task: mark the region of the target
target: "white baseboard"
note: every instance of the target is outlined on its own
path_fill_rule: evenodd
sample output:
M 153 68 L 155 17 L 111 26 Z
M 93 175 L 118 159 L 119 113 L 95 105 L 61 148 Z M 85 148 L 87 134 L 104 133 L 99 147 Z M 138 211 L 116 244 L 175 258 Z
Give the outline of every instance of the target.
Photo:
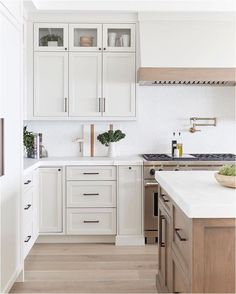
M 115 236 L 91 236 L 65 235 L 57 235 L 59 236 L 53 235 L 40 235 L 37 240 L 36 243 L 113 243 L 114 245 L 115 241 Z
M 23 269 L 23 265 L 21 265 L 13 274 L 6 285 L 5 284 L 5 288 L 4 288 L 1 293 L 9 293 L 9 292 L 16 281 L 17 281 L 18 277 L 21 273 Z
M 117 235 L 116 238 L 116 245 L 119 246 L 141 246 L 145 245 L 145 239 L 143 235 L 138 235 L 134 236 L 128 235 L 127 236 Z

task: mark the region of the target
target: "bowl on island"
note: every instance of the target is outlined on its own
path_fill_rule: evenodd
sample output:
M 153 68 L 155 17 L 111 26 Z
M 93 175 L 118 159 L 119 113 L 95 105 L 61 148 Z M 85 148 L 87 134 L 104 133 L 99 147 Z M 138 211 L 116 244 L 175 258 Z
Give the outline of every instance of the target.
M 223 166 L 219 171 L 220 172 L 215 173 L 215 177 L 218 183 L 223 186 L 231 188 L 236 188 L 236 165 L 225 165 L 227 166 Z

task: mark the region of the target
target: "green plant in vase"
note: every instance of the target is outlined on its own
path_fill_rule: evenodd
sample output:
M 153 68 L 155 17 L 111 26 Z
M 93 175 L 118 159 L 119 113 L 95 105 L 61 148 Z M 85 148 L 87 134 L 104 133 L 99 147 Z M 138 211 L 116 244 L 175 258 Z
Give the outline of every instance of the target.
M 56 44 L 53 46 L 58 46 L 58 45 L 61 46 L 63 42 L 62 43 L 62 38 L 60 36 L 53 34 L 50 34 L 46 35 L 40 38 L 40 42 L 42 46 L 49 46 L 49 43 L 47 42 L 57 42 L 57 45 Z
M 27 126 L 24 126 L 23 131 L 23 142 L 25 149 L 27 153 L 27 157 L 29 158 L 33 158 L 34 156 L 34 134 L 31 132 L 27 131 Z
M 112 131 L 114 130 L 110 130 L 108 131 L 103 133 L 97 136 L 97 140 L 102 144 L 108 147 L 109 147 L 109 157 L 114 157 L 115 155 L 115 151 L 114 147 L 115 147 L 114 143 L 119 141 L 123 139 L 126 135 L 120 130 Z

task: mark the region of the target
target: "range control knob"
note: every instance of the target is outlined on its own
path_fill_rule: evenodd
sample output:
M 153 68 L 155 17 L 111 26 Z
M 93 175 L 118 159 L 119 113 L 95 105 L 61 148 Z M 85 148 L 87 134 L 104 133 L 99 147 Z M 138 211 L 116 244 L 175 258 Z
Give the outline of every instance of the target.
M 159 171 L 163 171 L 163 169 L 161 168 L 158 169 Z
M 155 169 L 151 169 L 150 171 L 150 175 L 153 175 L 151 176 L 155 175 Z

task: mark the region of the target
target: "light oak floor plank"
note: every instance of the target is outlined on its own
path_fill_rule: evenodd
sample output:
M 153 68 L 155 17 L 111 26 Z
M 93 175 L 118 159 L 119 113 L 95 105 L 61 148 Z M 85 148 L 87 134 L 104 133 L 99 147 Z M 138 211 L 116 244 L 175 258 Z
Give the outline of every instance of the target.
M 11 290 L 11 293 L 156 293 L 155 278 L 157 271 L 157 245 L 135 246 L 117 246 L 110 244 L 35 244 L 25 261 L 25 283 L 15 283 Z

